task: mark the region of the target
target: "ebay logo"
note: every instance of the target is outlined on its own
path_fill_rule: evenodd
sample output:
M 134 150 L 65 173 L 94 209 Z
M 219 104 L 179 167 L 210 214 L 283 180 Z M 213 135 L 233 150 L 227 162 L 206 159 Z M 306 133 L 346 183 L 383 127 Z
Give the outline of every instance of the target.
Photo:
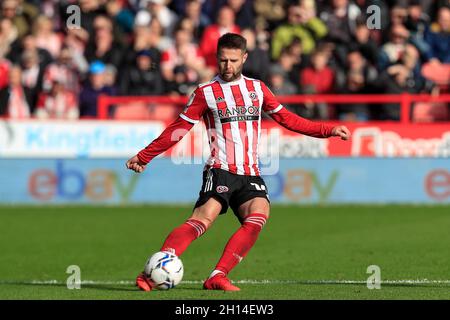
M 127 202 L 130 196 L 135 189 L 138 178 L 138 175 L 132 175 L 126 182 L 121 180 L 119 176 L 112 170 L 100 169 L 95 169 L 88 172 L 84 172 L 77 168 L 70 167 L 62 160 L 57 160 L 54 170 L 45 168 L 34 170 L 30 175 L 28 183 L 28 190 L 30 195 L 37 200 L 48 201 L 56 199 L 63 200 L 80 200 L 84 198 L 94 201 L 103 201 L 111 199 L 118 196 L 122 202 Z

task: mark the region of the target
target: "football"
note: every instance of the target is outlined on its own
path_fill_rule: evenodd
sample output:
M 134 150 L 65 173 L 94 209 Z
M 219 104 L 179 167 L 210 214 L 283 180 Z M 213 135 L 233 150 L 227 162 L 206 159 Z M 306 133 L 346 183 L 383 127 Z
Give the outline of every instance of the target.
M 184 270 L 182 262 L 176 255 L 169 252 L 160 251 L 156 253 L 150 257 L 145 265 L 144 271 L 147 277 L 151 279 L 155 284 L 157 289 L 163 290 L 167 290 L 173 288 L 181 282 L 183 276 Z

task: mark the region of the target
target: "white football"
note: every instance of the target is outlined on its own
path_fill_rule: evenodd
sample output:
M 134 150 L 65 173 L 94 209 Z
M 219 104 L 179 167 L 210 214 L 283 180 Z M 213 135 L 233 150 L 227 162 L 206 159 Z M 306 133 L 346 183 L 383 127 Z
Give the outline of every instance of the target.
M 155 284 L 157 289 L 166 290 L 173 288 L 181 282 L 183 276 L 184 270 L 182 262 L 175 254 L 168 252 L 162 251 L 156 253 L 150 257 L 145 265 L 144 270 L 146 276 L 150 278 Z

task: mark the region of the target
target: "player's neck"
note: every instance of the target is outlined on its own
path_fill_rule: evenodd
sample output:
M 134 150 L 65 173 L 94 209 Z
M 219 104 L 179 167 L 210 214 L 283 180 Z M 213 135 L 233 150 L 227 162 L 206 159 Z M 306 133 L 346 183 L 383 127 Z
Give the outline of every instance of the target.
M 241 80 L 243 77 L 242 72 L 240 75 L 235 78 L 231 80 L 228 81 L 223 79 L 219 73 L 217 76 L 220 81 L 220 82 L 225 83 L 226 83 L 230 84 L 235 83 Z

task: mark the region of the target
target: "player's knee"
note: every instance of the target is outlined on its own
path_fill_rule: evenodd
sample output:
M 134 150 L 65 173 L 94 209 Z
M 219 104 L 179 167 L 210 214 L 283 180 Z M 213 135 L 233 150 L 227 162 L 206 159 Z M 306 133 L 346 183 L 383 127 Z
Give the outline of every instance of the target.
M 192 218 L 197 220 L 203 223 L 204 224 L 206 229 L 209 229 L 210 227 L 213 223 L 215 219 L 211 217 L 207 216 L 192 216 Z
M 265 216 L 266 220 L 269 218 L 270 212 L 270 206 L 269 202 L 265 199 L 261 198 L 257 198 L 252 201 L 246 211 L 245 214 L 246 215 L 250 214 L 255 213 L 261 214 Z
M 194 219 L 201 221 L 205 226 L 207 230 L 210 226 L 211 226 L 219 214 L 220 214 L 222 207 L 221 203 L 217 200 L 213 198 L 210 198 L 207 202 L 198 207 L 195 208 L 192 214 L 191 218 Z
M 203 209 L 194 210 L 194 211 L 191 217 L 192 218 L 201 221 L 205 226 L 207 230 L 213 223 L 219 214 L 214 211 L 207 210 Z

